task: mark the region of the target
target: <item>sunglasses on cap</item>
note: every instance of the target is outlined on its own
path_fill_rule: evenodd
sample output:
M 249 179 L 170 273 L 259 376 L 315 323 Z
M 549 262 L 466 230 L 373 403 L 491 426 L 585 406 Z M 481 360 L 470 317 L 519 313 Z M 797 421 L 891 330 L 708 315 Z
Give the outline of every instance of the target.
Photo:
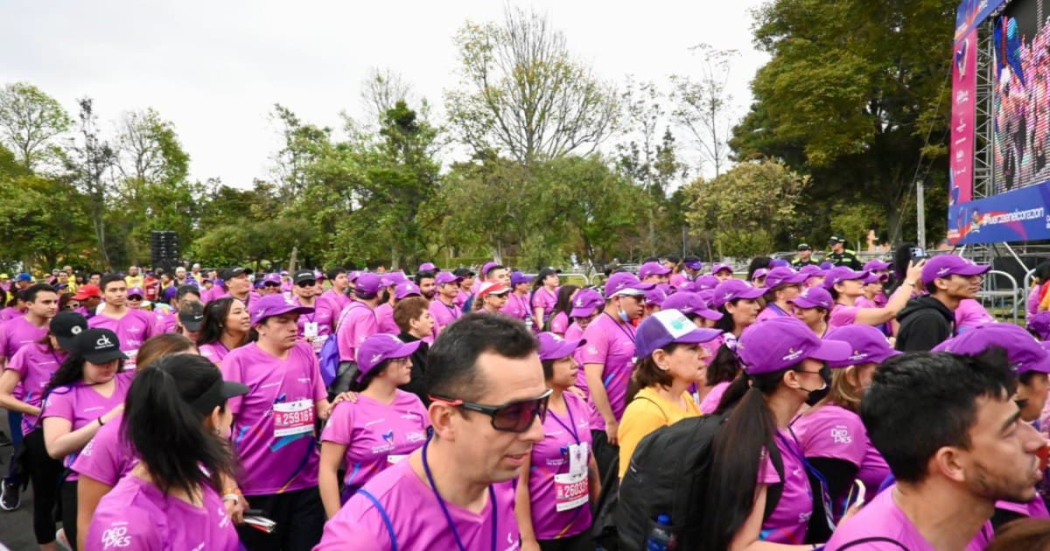
M 548 407 L 549 398 L 552 393 L 552 389 L 547 389 L 542 395 L 536 398 L 511 402 L 498 406 L 486 405 L 451 399 L 433 395 L 429 396 L 432 401 L 442 402 L 448 405 L 488 415 L 491 419 L 491 424 L 494 429 L 502 432 L 523 433 L 529 430 L 537 416 L 542 424 L 545 419 Z
M 307 281 L 302 281 L 296 284 L 297 286 L 302 288 L 314 286 L 317 282 L 314 280 L 305 280 Z

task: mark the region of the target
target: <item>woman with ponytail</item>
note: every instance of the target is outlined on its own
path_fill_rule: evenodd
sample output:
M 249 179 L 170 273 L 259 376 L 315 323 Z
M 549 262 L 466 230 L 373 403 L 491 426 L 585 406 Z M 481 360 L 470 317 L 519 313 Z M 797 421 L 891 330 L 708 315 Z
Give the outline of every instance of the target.
M 232 415 L 226 404 L 227 399 L 249 393 L 247 385 L 225 381 L 212 363 L 201 356 L 178 354 L 159 360 L 149 369 L 139 374 L 128 395 L 126 405 L 127 414 L 121 424 L 122 438 L 131 443 L 141 461 L 101 501 L 90 524 L 84 549 L 90 551 L 110 548 L 164 550 L 199 549 L 240 550 L 240 541 L 222 502 L 223 474 L 232 472 L 232 459 L 228 445 Z
M 814 511 L 814 496 L 807 475 L 808 468 L 801 447 L 788 426 L 804 403 L 816 403 L 827 393 L 827 363 L 845 360 L 852 353 L 847 343 L 820 339 L 801 322 L 792 318 L 775 318 L 752 326 L 742 334 L 737 348 L 745 373 L 727 389 L 716 413 L 732 412 L 714 439 L 710 483 L 705 496 L 705 512 L 702 549 L 791 549 L 806 542 L 808 520 Z M 767 508 L 767 496 L 777 500 Z

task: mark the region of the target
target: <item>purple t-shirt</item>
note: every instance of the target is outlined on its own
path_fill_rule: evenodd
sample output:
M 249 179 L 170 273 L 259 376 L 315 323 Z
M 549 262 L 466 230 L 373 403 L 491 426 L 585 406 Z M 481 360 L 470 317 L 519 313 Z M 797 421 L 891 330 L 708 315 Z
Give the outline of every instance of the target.
M 316 419 L 315 402 L 326 399 L 326 391 L 320 374 L 318 360 L 309 344 L 299 342 L 290 350 L 286 359 L 277 358 L 260 349 L 257 343 L 251 343 L 230 352 L 222 361 L 221 368 L 224 379 L 242 383 L 252 388 L 247 395 L 232 398 L 226 403 L 234 416 L 232 431 L 233 446 L 239 457 L 243 471 L 241 489 L 245 495 L 269 495 L 316 487 L 319 455 L 316 445 L 315 424 Z
M 101 313 L 90 319 L 87 325 L 91 328 L 104 328 L 112 330 L 118 336 L 120 349 L 127 355 L 129 359 L 124 363 L 129 370 L 135 367 L 138 350 L 146 340 L 153 336 L 156 330 L 154 318 L 146 311 L 129 309 L 125 315 L 118 320 Z
M 626 406 L 625 400 L 628 383 L 634 370 L 635 342 L 635 331 L 633 327 L 620 323 L 607 314 L 603 313 L 593 320 L 584 332 L 583 337 L 587 342 L 580 353 L 581 367 L 587 364 L 600 364 L 604 366 L 602 378 L 613 414 L 616 420 L 621 419 Z M 605 430 L 605 420 L 598 411 L 591 395 L 589 402 L 592 411 L 591 420 L 592 430 Z
M 111 395 L 107 398 L 97 392 L 94 385 L 76 383 L 56 388 L 48 396 L 44 403 L 41 419 L 52 417 L 60 417 L 71 422 L 71 431 L 77 430 L 91 423 L 96 423 L 98 418 L 103 416 L 119 405 L 123 404 L 134 375 L 134 371 L 126 371 L 117 374 L 114 380 L 116 384 Z M 81 449 L 68 455 L 63 462 L 64 467 L 70 467 L 75 461 Z M 76 472 L 69 474 L 66 480 L 78 480 Z
M 793 314 L 786 312 L 774 303 L 769 303 L 759 314 L 756 319 L 756 323 L 770 319 L 773 319 L 781 317 L 794 317 Z
M 585 443 L 589 454 L 592 442 L 589 417 L 590 413 L 586 403 L 579 397 L 570 393 L 564 393 L 567 410 L 566 414 L 558 414 L 549 409 L 543 425 L 545 438 L 533 447 L 529 475 L 529 490 L 533 528 L 537 539 L 548 540 L 571 537 L 590 528 L 592 520 L 586 477 L 581 481 L 570 480 L 570 447 Z
M 838 405 L 828 404 L 800 416 L 792 423 L 792 427 L 804 450 L 806 458 L 826 458 L 847 461 L 860 468 L 857 477 L 864 483 L 866 488 L 877 489 L 890 474 L 890 469 L 880 454 L 871 443 L 859 415 Z
M 550 332 L 564 336 L 569 328 L 571 321 L 565 312 L 559 312 L 554 315 L 550 322 Z
M 972 299 L 962 299 L 955 311 L 956 334 L 960 334 L 971 328 L 990 323 L 995 323 L 994 317 L 990 315 L 979 301 Z
M 779 430 L 775 440 L 782 459 L 784 470 L 783 491 L 775 509 L 762 524 L 759 540 L 777 543 L 798 545 L 803 543 L 810 518 L 813 512 L 813 498 L 801 448 L 790 432 Z M 771 459 L 767 454 L 757 475 L 759 484 L 775 484 L 782 481 Z
M 22 347 L 8 362 L 6 368 L 19 374 L 20 382 L 13 393 L 16 398 L 29 405 L 37 407 L 41 406 L 43 394 L 53 375 L 61 365 L 67 356 L 66 352 L 53 350 L 50 346 L 38 344 L 31 344 Z M 21 428 L 23 435 L 27 435 L 34 430 L 37 420 L 37 416 L 24 413 Z
M 201 355 L 216 364 L 221 364 L 222 361 L 230 351 L 220 340 L 213 343 L 204 344 L 198 346 L 198 350 Z
M 139 459 L 130 443 L 121 438 L 121 425 L 123 421 L 123 413 L 99 429 L 93 438 L 81 451 L 70 468 L 81 476 L 86 476 L 110 486 L 116 485 L 118 481 L 130 472 L 134 466 L 139 463 Z
M 343 495 L 349 495 L 369 481 L 374 475 L 399 462 L 424 444 L 430 424 L 427 410 L 418 396 L 396 389 L 395 400 L 390 404 L 382 404 L 363 394 L 359 395 L 356 403 L 342 402 L 334 410 L 321 435 L 321 440 L 346 445 L 345 464 L 346 468 L 345 483 L 350 491 Z
M 366 304 L 355 301 L 340 314 L 341 321 L 337 321 L 337 341 L 341 362 L 356 362 L 356 352 L 361 343 L 370 336 L 380 333 L 376 313 Z
M 0 325 L 0 357 L 7 358 L 12 358 L 23 346 L 40 341 L 47 335 L 48 327 L 46 323 L 39 327 L 30 322 L 25 316 L 19 316 L 11 319 Z
M 389 530 L 376 506 L 360 492 L 351 498 L 335 517 L 327 521 L 321 542 L 315 547 L 313 551 L 343 551 L 351 541 L 355 551 L 386 551 L 393 548 L 390 535 L 392 529 L 399 551 L 427 551 L 435 549 L 455 549 L 459 548 L 434 492 L 411 468 L 407 459 L 375 476 L 364 488 L 381 504 L 391 524 Z M 495 502 L 490 498 L 483 509 L 476 514 L 446 501 L 446 508 L 465 549 L 490 549 L 494 540 L 498 550 L 511 551 L 520 549 L 520 533 L 514 512 L 515 496 L 513 481 L 492 485 Z
M 550 314 L 553 310 L 557 302 L 557 296 L 558 290 L 557 288 L 552 292 L 545 287 L 541 287 L 533 293 L 531 304 L 533 311 L 543 307 L 543 314 L 545 319 L 550 317 Z
M 450 324 L 462 316 L 462 310 L 456 306 L 454 300 L 451 306 L 444 304 L 439 298 L 435 298 L 435 300 L 431 301 L 429 306 L 429 310 L 435 321 L 433 331 L 435 336 L 439 335 Z
M 698 406 L 700 410 L 703 414 L 711 414 L 718 409 L 717 408 L 726 390 L 727 390 L 731 383 L 726 381 L 715 384 Z
M 209 486 L 203 486 L 203 504 L 198 507 L 172 496 L 167 497 L 154 485 L 135 476 L 127 476 L 120 480 L 113 489 L 101 499 L 92 519 L 86 538 L 85 551 L 117 550 L 200 549 L 234 551 L 242 548 L 235 528 L 218 493 Z
M 851 325 L 855 323 L 857 314 L 860 309 L 860 306 L 848 306 L 840 304 L 836 304 L 832 310 L 828 320 L 828 333 L 840 327 Z
M 826 551 L 836 551 L 855 541 L 870 538 L 886 538 L 898 543 L 884 542 L 866 542 L 863 547 L 851 546 L 848 549 L 861 549 L 875 551 L 901 551 L 902 547 L 910 551 L 935 551 L 934 547 L 923 537 L 918 529 L 897 505 L 894 499 L 894 487 L 892 486 L 879 494 L 856 514 L 838 527 L 825 547 Z M 975 540 L 966 548 L 971 551 L 977 551 L 984 548 L 979 541 L 987 541 L 989 537 L 981 535 L 993 533 L 989 522 L 982 527 Z
M 500 312 L 512 318 L 524 321 L 531 317 L 532 311 L 529 302 L 528 295 L 521 295 L 512 292 L 508 294 L 507 302 L 500 310 Z
M 400 330 L 394 319 L 393 308 L 389 303 L 383 303 L 376 308 L 375 313 L 379 333 L 383 333 L 395 335 L 400 334 Z
M 585 395 L 589 397 L 589 389 L 582 361 L 582 348 L 576 351 L 573 356 L 579 367 L 577 374 L 576 387 L 583 391 Z M 583 338 L 584 331 L 577 323 L 573 322 L 565 331 L 564 340 L 578 340 Z

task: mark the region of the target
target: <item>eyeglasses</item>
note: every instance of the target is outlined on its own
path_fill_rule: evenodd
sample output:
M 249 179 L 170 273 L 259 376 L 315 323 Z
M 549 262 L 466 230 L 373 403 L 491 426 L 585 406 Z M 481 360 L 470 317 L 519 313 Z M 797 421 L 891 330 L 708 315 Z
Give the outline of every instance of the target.
M 491 424 L 494 429 L 501 432 L 524 433 L 531 427 L 534 419 L 539 418 L 542 423 L 545 419 L 548 407 L 548 403 L 552 390 L 548 388 L 542 395 L 536 398 L 512 402 L 497 406 L 479 404 L 430 395 L 431 401 L 443 402 L 449 405 L 485 414 L 491 417 Z
M 317 281 L 311 280 L 307 280 L 309 281 L 304 281 L 297 283 L 297 286 L 302 288 L 315 286 L 316 282 Z

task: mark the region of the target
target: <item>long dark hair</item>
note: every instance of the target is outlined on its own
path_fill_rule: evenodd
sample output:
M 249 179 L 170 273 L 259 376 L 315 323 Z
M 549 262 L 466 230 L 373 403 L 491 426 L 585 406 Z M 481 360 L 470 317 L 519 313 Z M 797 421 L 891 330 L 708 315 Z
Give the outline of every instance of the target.
M 84 376 L 84 366 L 87 360 L 84 356 L 79 353 L 71 353 L 54 374 L 45 391 L 46 395 L 57 388 L 73 384 L 82 381 Z M 120 359 L 118 364 L 117 373 L 124 372 L 124 359 Z
M 231 296 L 227 296 L 222 298 L 209 302 L 204 309 L 204 316 L 202 322 L 202 327 L 197 342 L 198 346 L 211 343 L 220 342 L 223 334 L 224 325 L 234 300 L 240 300 Z M 245 343 L 249 338 L 246 334 Z
M 545 316 L 549 319 L 553 319 L 557 313 L 564 313 L 571 319 L 570 313 L 573 308 L 572 299 L 573 294 L 580 288 L 577 286 L 569 284 L 563 286 L 559 289 L 555 305 L 550 313 Z
M 368 388 L 368 387 L 374 379 L 385 371 L 389 365 L 391 360 L 388 359 L 375 366 L 364 376 L 360 382 L 357 381 L 356 377 L 351 381 L 348 387 L 348 391 L 361 393 Z
M 713 441 L 713 457 L 708 488 L 705 498 L 705 530 L 701 532 L 702 549 L 726 549 L 754 508 L 758 473 L 764 459 L 763 451 L 768 447 L 776 445 L 774 439 L 777 429 L 776 420 L 765 399 L 777 389 L 786 371 L 793 368 L 752 376 L 742 376 L 729 386 L 720 403 L 716 415 L 733 410 Z
M 754 275 L 757 270 L 768 268 L 772 260 L 771 257 L 755 257 L 750 263 L 748 269 L 748 276 L 747 281 L 751 282 L 754 278 Z
M 706 386 L 712 387 L 717 384 L 724 382 L 731 382 L 737 379 L 741 371 L 741 365 L 738 354 L 723 343 L 718 349 L 713 359 L 706 370 Z
M 166 495 L 174 488 L 193 492 L 198 486 L 209 485 L 217 492 L 222 492 L 221 475 L 232 473 L 233 462 L 229 448 L 218 436 L 207 431 L 201 424 L 210 412 L 204 413 L 193 407 L 192 403 L 222 381 L 221 372 L 217 370 L 212 362 L 201 356 L 178 354 L 160 359 L 147 369 L 137 375 L 127 395 L 121 429 L 122 440 L 131 444 L 149 471 L 154 484 Z M 226 406 L 223 400 L 218 406 L 223 412 Z

